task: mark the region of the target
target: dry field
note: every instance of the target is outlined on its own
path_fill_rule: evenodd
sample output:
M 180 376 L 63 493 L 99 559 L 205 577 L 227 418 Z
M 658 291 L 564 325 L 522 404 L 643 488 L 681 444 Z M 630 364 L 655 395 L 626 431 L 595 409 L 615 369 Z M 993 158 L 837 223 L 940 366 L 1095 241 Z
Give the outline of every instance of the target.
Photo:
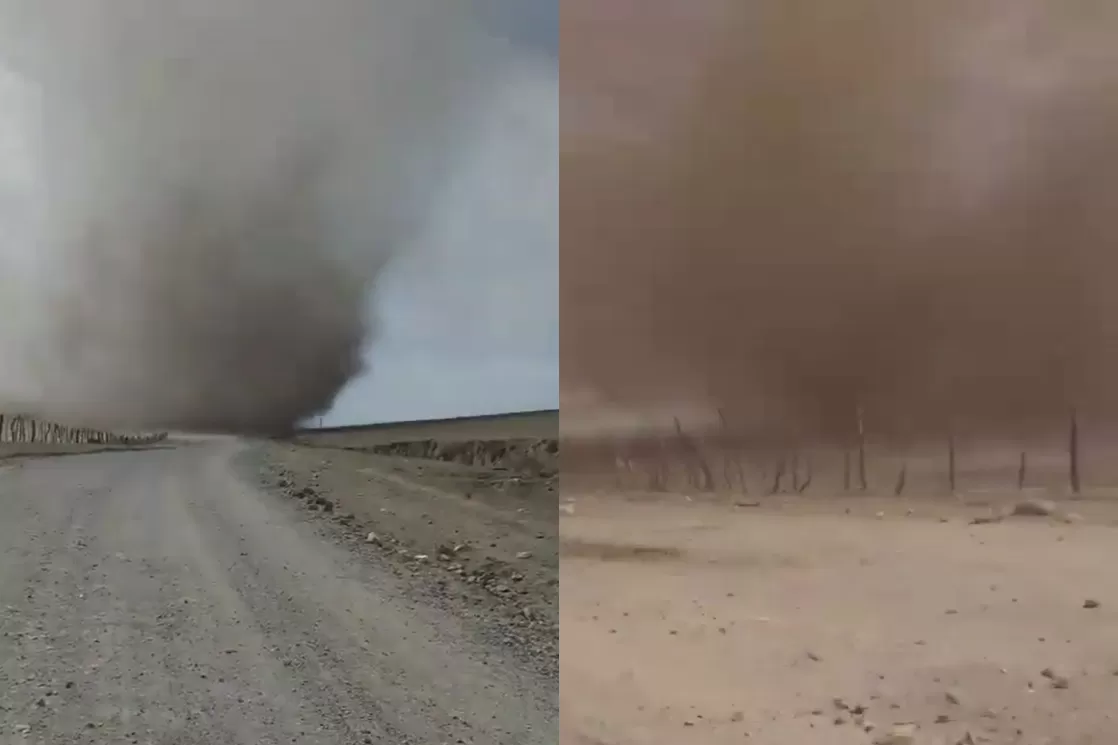
M 1059 450 L 1033 453 L 1026 491 L 1017 491 L 1014 448 L 984 456 L 970 450 L 959 467 L 960 495 L 945 494 L 942 460 L 908 460 L 911 477 L 902 497 L 893 496 L 897 463 L 877 458 L 868 473 L 880 493 L 843 495 L 834 457 L 806 492 L 770 495 L 757 465 L 752 493 L 659 493 L 564 487 L 560 521 L 563 745 L 717 745 L 746 742 L 767 745 L 941 745 L 1003 743 L 1080 745 L 1118 742 L 1118 585 L 1110 574 L 1118 558 L 1118 503 L 1101 474 L 1105 459 L 1096 451 L 1079 498 L 1066 495 L 1066 463 Z M 1054 511 L 1049 515 L 1000 516 L 1027 500 Z

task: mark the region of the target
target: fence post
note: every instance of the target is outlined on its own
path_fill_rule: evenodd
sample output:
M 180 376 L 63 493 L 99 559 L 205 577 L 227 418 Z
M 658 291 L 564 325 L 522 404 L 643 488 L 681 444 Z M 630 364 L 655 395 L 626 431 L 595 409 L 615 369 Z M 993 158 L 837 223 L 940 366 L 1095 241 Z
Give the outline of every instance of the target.
M 1070 413 L 1068 448 L 1069 462 L 1069 482 L 1072 493 L 1078 495 L 1081 489 L 1080 474 L 1079 451 L 1079 432 L 1077 414 L 1076 408 L 1072 407 Z
M 856 408 L 856 412 L 858 443 L 858 471 L 860 487 L 863 492 L 868 490 L 868 482 L 866 468 L 865 435 L 864 416 L 863 405 L 859 402 Z
M 956 441 L 953 426 L 948 428 L 948 465 L 949 489 L 952 495 L 957 495 L 956 468 Z

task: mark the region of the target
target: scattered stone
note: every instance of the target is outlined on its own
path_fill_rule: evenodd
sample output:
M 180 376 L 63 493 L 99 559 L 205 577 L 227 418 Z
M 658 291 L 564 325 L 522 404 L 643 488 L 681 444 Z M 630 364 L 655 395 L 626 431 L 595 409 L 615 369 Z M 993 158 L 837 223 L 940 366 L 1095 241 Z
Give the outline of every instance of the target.
M 900 723 L 892 726 L 889 731 L 874 739 L 873 745 L 915 745 L 916 739 L 917 725 L 913 723 Z
M 807 651 L 806 655 L 808 659 L 814 662 L 820 662 L 822 657 L 811 651 Z
M 961 700 L 957 692 L 953 690 L 949 690 L 945 692 L 945 698 L 948 703 L 954 705 L 960 705 Z
M 575 505 L 571 503 L 560 504 L 560 512 L 567 515 L 575 515 Z
M 884 519 L 885 515 L 885 512 L 881 511 L 877 511 L 875 515 L 875 518 L 881 520 L 879 519 Z
M 521 551 L 516 554 L 516 558 L 521 560 L 525 559 L 529 559 L 533 556 L 532 552 L 528 551 Z
M 1045 678 L 1049 680 L 1052 687 L 1056 689 L 1067 689 L 1071 683 L 1068 678 L 1055 672 L 1052 668 L 1046 668 L 1039 673 Z
M 381 541 L 378 535 L 374 532 L 369 532 L 366 537 L 366 543 L 376 545 L 380 545 Z
M 970 522 L 971 525 L 978 525 L 999 523 L 1004 519 L 1002 515 L 992 514 L 990 515 L 980 516 L 973 518 Z
M 744 721 L 744 713 L 740 711 L 736 711 L 731 714 L 730 720 L 731 722 L 738 723 Z
M 949 723 L 951 720 L 949 715 L 945 714 L 939 714 L 934 721 L 938 724 L 942 724 Z
M 1100 607 L 1100 603 L 1096 600 L 1092 599 L 1086 599 L 1083 604 L 1083 608 L 1088 609 L 1096 609 Z

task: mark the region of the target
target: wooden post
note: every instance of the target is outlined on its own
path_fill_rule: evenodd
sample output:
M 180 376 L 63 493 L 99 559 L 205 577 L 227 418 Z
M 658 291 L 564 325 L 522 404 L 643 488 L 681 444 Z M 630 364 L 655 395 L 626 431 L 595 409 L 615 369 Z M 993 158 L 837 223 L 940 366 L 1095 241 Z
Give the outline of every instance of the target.
M 1027 456 L 1026 451 L 1022 450 L 1020 454 L 1017 476 L 1017 487 L 1020 492 L 1025 486 L 1027 467 Z
M 858 443 L 858 471 L 860 487 L 863 492 L 868 490 L 868 482 L 866 468 L 865 435 L 864 418 L 864 412 L 861 403 L 857 403 L 856 412 Z
M 1080 472 L 1079 451 L 1079 436 L 1077 414 L 1076 408 L 1072 407 L 1070 414 L 1068 449 L 1069 461 L 1069 483 L 1072 493 L 1078 495 L 1081 490 Z
M 948 472 L 949 488 L 952 495 L 957 494 L 956 469 L 956 442 L 953 428 L 949 428 L 948 433 Z
M 810 456 L 805 456 L 804 460 L 805 464 L 805 479 L 798 485 L 797 492 L 800 494 L 804 494 L 811 484 L 813 477 L 813 471 Z
M 895 483 L 894 492 L 894 496 L 901 496 L 903 493 L 905 488 L 907 476 L 907 463 L 903 461 Z
M 715 484 L 713 475 L 700 449 L 690 436 L 685 433 L 678 417 L 674 417 L 673 420 L 677 435 L 687 454 L 687 468 L 689 480 L 695 482 L 693 475 L 696 468 L 700 477 L 695 484 L 701 491 L 710 492 L 715 490 Z
M 773 480 L 770 491 L 770 494 L 776 494 L 781 491 L 782 481 L 786 468 L 785 456 L 782 454 L 777 462 Z
M 748 487 L 746 481 L 745 472 L 740 459 L 740 452 L 735 448 L 729 447 L 730 435 L 728 424 L 724 411 L 720 408 L 718 414 L 723 436 L 723 464 L 724 474 L 728 487 L 732 488 L 732 476 L 730 466 L 733 465 L 742 494 L 748 494 Z

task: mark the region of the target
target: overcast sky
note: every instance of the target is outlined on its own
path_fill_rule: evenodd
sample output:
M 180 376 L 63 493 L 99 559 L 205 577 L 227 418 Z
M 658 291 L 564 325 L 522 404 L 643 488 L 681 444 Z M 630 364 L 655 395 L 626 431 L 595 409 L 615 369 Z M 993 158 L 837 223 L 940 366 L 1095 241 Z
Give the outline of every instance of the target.
M 368 352 L 369 371 L 345 389 L 322 424 L 329 425 L 444 417 L 557 407 L 559 394 L 558 303 L 558 179 L 559 109 L 558 86 L 558 0 L 489 0 L 494 31 L 514 41 L 517 50 L 503 79 L 494 82 L 490 101 L 479 108 L 479 135 L 464 155 L 459 169 L 437 201 L 431 218 L 411 249 L 384 273 L 377 296 L 380 333 Z

